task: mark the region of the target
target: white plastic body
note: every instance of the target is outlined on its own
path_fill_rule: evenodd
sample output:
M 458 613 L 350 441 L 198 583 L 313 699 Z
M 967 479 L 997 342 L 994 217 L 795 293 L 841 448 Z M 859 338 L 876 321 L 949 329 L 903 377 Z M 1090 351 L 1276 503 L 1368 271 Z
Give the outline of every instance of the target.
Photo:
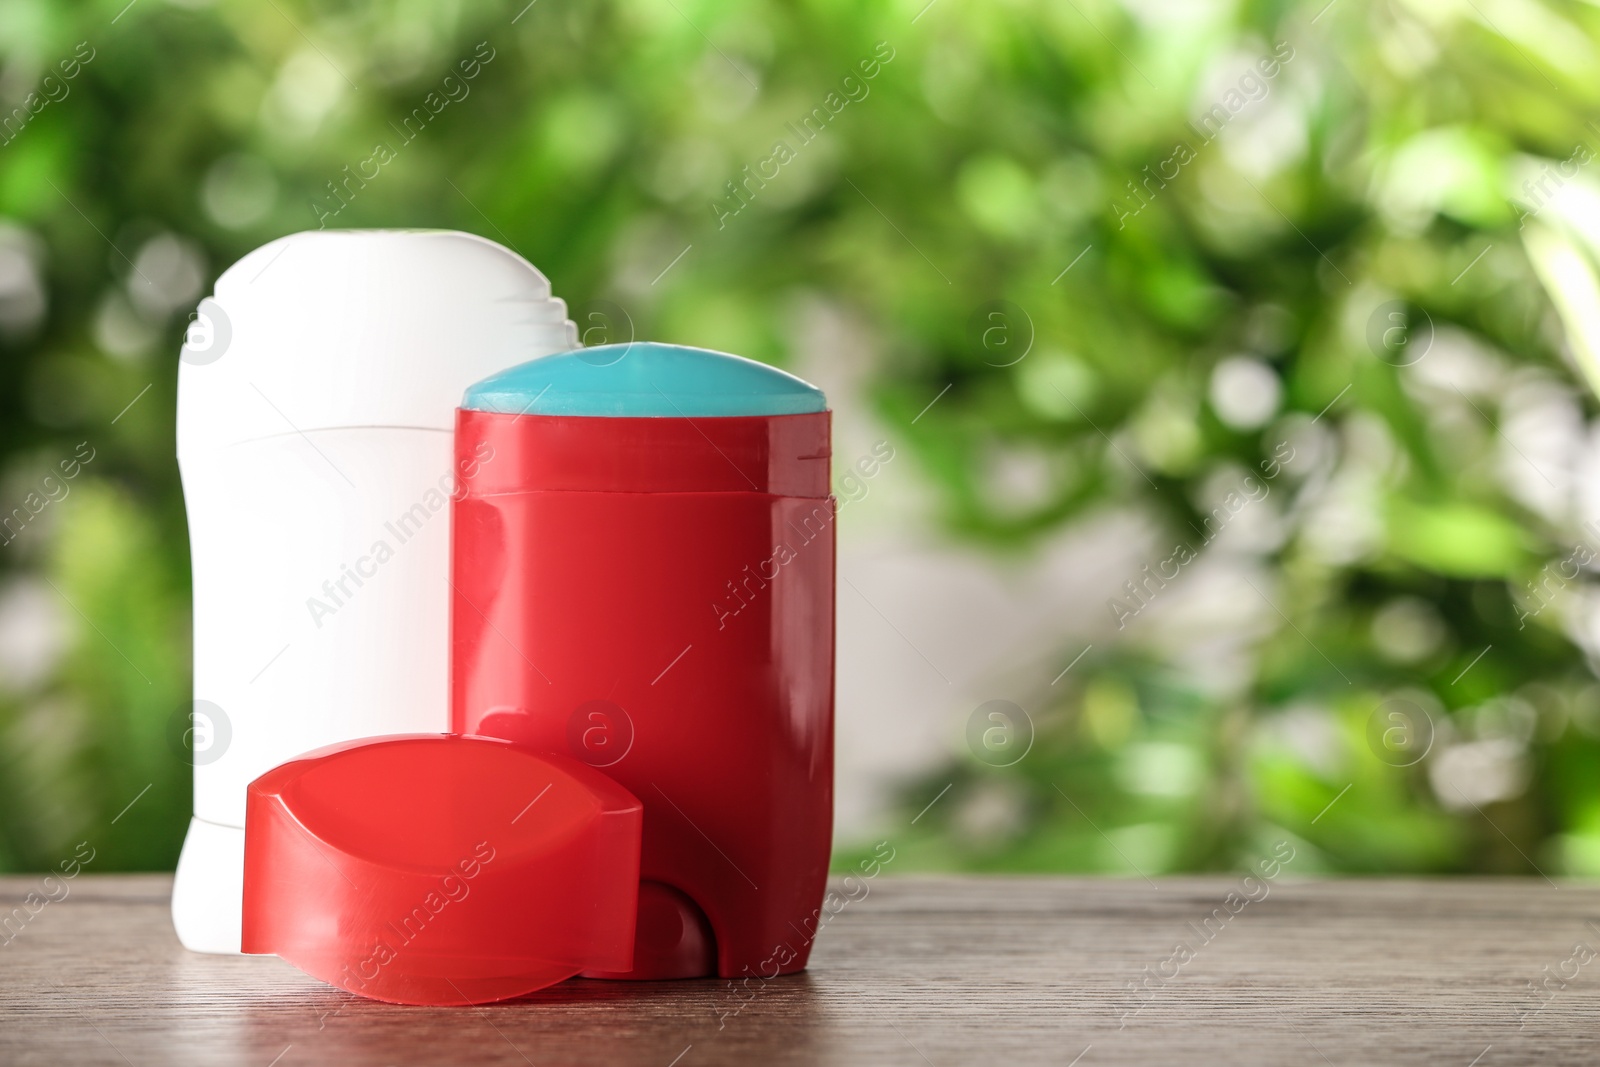
M 225 316 L 226 350 L 185 359 L 179 378 L 178 452 L 190 526 L 194 606 L 194 697 L 216 707 L 196 753 L 194 818 L 179 861 L 172 901 L 175 930 L 187 948 L 214 953 L 239 952 L 246 789 L 263 772 L 310 749 L 378 734 L 448 730 L 448 607 L 449 497 L 455 484 L 452 432 L 455 409 L 466 386 L 509 365 L 576 346 L 575 331 L 542 275 L 514 253 L 474 236 L 444 232 L 338 231 L 293 235 L 249 254 L 220 278 L 211 314 Z

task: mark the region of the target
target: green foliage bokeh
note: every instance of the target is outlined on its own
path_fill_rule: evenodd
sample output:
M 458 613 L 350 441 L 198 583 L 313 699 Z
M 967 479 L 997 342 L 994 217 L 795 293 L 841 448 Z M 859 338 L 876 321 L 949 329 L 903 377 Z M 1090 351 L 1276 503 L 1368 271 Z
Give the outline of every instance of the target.
M 931 485 L 948 535 L 1016 555 L 1078 519 L 1118 511 L 1141 515 L 1162 543 L 1199 542 L 1221 486 L 1270 474 L 1267 533 L 1242 546 L 1238 598 L 1271 608 L 1248 642 L 1248 677 L 1223 689 L 1203 684 L 1146 627 L 1136 599 L 1062 607 L 1098 618 L 1110 635 L 1060 683 L 1032 694 L 1033 749 L 1005 768 L 966 758 L 905 789 L 907 816 L 952 786 L 900 842 L 902 867 L 1150 872 L 1231 867 L 1285 834 L 1304 844 L 1308 869 L 1600 873 L 1600 696 L 1591 662 L 1589 569 L 1561 565 L 1589 543 L 1580 454 L 1522 456 L 1512 422 L 1564 420 L 1580 443 L 1596 410 L 1584 377 L 1600 353 L 1600 212 L 1585 169 L 1600 146 L 1600 10 L 1578 2 L 1502 0 L 1494 22 L 1467 1 L 958 3 L 478 2 L 8 0 L 1 11 L 0 280 L 0 508 L 13 509 L 84 442 L 95 458 L 0 551 L 0 569 L 43 587 L 67 625 L 47 671 L 0 690 L 0 870 L 49 867 L 93 834 L 100 869 L 170 867 L 187 824 L 189 768 L 169 744 L 172 715 L 188 701 L 188 542 L 172 444 L 177 347 L 188 311 L 225 266 L 272 237 L 320 225 L 465 228 L 511 245 L 545 270 L 574 308 L 621 305 L 640 334 L 787 362 L 794 300 L 820 296 L 869 329 L 871 403 Z M 1433 748 L 1408 766 L 1373 741 L 1372 716 L 1396 698 L 1425 711 Z M 1269 370 L 1278 399 L 1259 425 L 1218 408 L 1219 365 Z M 1437 763 L 1451 751 L 1523 780 L 1484 804 L 1454 802 Z M 1023 500 L 999 491 L 995 462 L 1021 458 L 1043 472 Z

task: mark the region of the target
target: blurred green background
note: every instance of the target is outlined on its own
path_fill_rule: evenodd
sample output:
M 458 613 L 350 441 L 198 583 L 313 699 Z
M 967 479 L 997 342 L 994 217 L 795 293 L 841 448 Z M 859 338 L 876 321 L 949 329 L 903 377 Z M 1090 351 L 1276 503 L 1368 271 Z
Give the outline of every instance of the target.
M 924 485 L 927 534 L 1009 565 L 1097 516 L 1134 516 L 1152 547 L 1100 597 L 1059 604 L 1060 646 L 1038 681 L 1013 685 L 1009 705 L 962 707 L 948 755 L 898 780 L 880 833 L 897 844 L 895 867 L 1146 873 L 1235 867 L 1292 838 L 1299 870 L 1600 874 L 1600 585 L 1600 442 L 1587 372 L 1600 357 L 1599 8 L 1561 0 L 899 2 L 520 1 L 6 0 L 0 8 L 0 397 L 0 849 L 0 871 L 50 867 L 91 836 L 99 870 L 172 867 L 188 820 L 190 770 L 168 735 L 189 697 L 188 537 L 172 442 L 177 350 L 189 312 L 224 267 L 272 237 L 323 225 L 461 228 L 511 244 L 541 268 L 575 309 L 624 307 L 640 336 L 718 347 L 792 367 L 794 301 L 822 302 L 862 328 L 858 399 L 897 449 L 893 477 Z M 1186 583 L 1212 588 L 1177 626 L 1168 610 Z

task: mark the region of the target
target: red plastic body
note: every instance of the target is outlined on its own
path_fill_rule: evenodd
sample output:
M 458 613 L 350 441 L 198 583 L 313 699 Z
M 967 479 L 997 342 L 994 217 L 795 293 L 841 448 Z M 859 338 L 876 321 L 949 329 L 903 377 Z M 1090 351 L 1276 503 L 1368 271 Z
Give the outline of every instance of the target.
M 645 805 L 635 966 L 589 968 L 591 976 L 630 978 L 773 975 L 802 970 L 807 960 L 825 886 L 832 832 L 835 509 L 828 490 L 830 413 L 762 417 L 624 418 L 516 415 L 460 410 L 456 439 L 462 483 L 453 506 L 452 729 L 513 740 L 540 751 L 575 756 L 618 781 Z
M 632 965 L 642 805 L 612 779 L 570 758 L 538 755 L 500 740 L 438 735 L 404 735 L 358 741 L 321 749 L 274 768 L 251 784 L 247 802 L 242 947 L 246 953 L 274 953 L 315 977 L 366 997 L 407 1004 L 472 1004 L 523 995 L 591 969 L 627 969 Z

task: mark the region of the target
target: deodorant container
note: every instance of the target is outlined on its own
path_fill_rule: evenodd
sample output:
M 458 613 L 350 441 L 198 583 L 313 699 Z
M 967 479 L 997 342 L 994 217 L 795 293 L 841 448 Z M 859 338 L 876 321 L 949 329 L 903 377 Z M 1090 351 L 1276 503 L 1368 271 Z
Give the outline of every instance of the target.
M 822 393 L 793 376 L 738 356 L 679 346 L 638 343 L 584 349 L 526 363 L 470 388 L 458 416 L 456 445 L 463 491 L 454 504 L 452 727 L 581 760 L 614 779 L 644 805 L 634 966 L 626 971 L 589 970 L 591 977 L 771 976 L 804 968 L 816 930 L 830 852 L 832 822 L 835 517 L 829 490 L 830 416 Z
M 448 730 L 449 505 L 462 473 L 451 445 L 455 406 L 468 385 L 502 368 L 575 346 L 575 330 L 545 278 L 521 256 L 467 233 L 418 231 L 318 231 L 281 238 L 247 255 L 218 279 L 214 297 L 203 301 L 183 351 L 179 377 L 177 449 L 190 526 L 194 601 L 195 808 L 177 871 L 172 906 L 177 935 L 191 950 L 239 952 L 246 790 L 251 780 L 309 750 L 374 735 Z

